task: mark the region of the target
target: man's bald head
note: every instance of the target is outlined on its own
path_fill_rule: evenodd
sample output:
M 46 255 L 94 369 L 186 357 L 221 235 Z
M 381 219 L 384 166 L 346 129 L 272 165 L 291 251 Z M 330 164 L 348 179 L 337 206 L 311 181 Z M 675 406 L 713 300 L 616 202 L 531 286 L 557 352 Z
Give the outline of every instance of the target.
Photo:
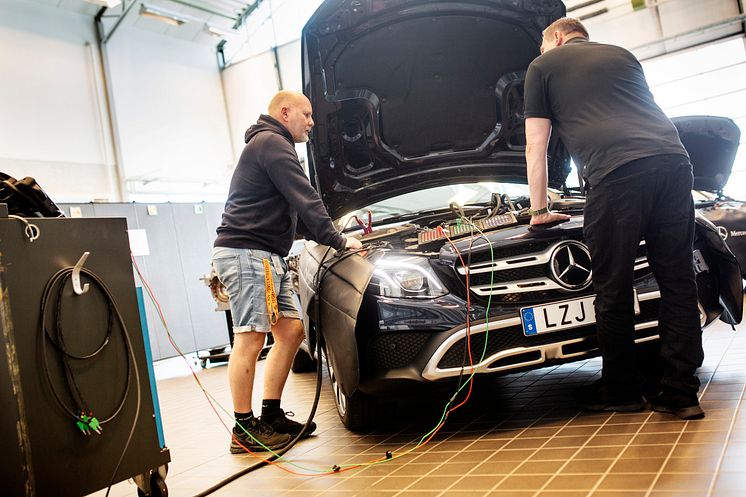
M 277 119 L 281 114 L 282 108 L 291 108 L 306 103 L 310 104 L 306 96 L 299 92 L 287 90 L 284 90 L 277 93 L 270 101 L 268 110 L 268 114 Z
M 277 93 L 270 101 L 268 111 L 269 115 L 280 122 L 291 134 L 296 143 L 304 142 L 308 140 L 308 134 L 313 126 L 312 111 L 311 104 L 308 98 L 301 93 L 294 91 L 284 90 Z

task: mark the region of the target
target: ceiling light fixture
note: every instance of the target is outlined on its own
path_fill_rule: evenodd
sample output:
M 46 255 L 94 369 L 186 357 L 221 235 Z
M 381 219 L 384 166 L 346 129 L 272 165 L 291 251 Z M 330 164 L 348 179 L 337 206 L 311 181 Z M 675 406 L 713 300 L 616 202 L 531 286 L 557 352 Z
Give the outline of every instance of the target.
M 121 0 L 86 0 L 87 2 L 109 8 L 115 7 L 121 4 Z
M 219 28 L 211 25 L 205 22 L 204 27 L 204 31 L 210 35 L 222 38 L 228 38 L 233 37 L 238 35 L 238 32 L 234 30 L 228 30 Z
M 148 17 L 167 23 L 174 26 L 180 26 L 190 21 L 189 20 L 174 13 L 166 10 L 144 4 L 141 4 L 139 13 L 141 16 Z

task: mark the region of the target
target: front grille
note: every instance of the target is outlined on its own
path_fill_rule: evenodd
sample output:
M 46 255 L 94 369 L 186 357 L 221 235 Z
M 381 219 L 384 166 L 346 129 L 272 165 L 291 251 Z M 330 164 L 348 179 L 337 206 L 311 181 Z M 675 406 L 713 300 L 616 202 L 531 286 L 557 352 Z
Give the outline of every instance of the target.
M 465 262 L 469 256 L 469 264 L 473 266 L 481 263 L 490 262 L 493 260 L 508 258 L 525 255 L 532 252 L 539 252 L 549 247 L 553 243 L 557 240 L 542 240 L 540 241 L 534 241 L 506 247 L 494 248 L 491 255 L 489 247 L 483 249 L 478 251 L 472 251 L 471 256 L 463 255 Z
M 426 332 L 412 333 L 399 333 L 391 332 L 376 336 L 370 343 L 368 347 L 368 357 L 373 368 L 378 369 L 392 369 L 411 365 L 414 360 L 431 334 Z
M 470 290 L 476 301 L 485 304 L 490 297 L 493 303 L 522 303 L 561 299 L 576 295 L 565 290 L 551 277 L 550 258 L 554 248 L 561 240 L 550 240 L 534 241 L 494 250 L 492 256 L 487 248 L 483 248 L 478 252 L 471 255 L 469 270 L 469 282 Z M 463 266 L 457 265 L 455 270 L 466 285 L 466 272 Z
M 652 272 L 647 259 L 647 251 L 646 244 L 643 240 L 639 245 L 638 248 L 635 261 L 635 265 L 634 278 L 637 279 L 645 277 L 651 274 Z
M 470 290 L 476 302 L 485 305 L 490 297 L 492 303 L 504 303 L 520 305 L 547 302 L 592 294 L 592 289 L 587 280 L 587 271 L 581 273 L 580 281 L 572 282 L 565 287 L 552 274 L 552 254 L 559 258 L 568 245 L 558 248 L 562 240 L 555 240 L 534 241 L 518 245 L 495 249 L 492 256 L 487 248 L 483 247 L 471 254 L 468 260 Z M 635 260 L 635 279 L 645 278 L 651 274 L 646 255 L 646 245 L 644 241 L 639 244 Z M 455 270 L 459 278 L 466 284 L 466 272 L 461 264 L 457 263 Z M 590 268 L 587 252 L 585 252 L 586 263 L 582 267 Z M 577 242 L 570 241 L 575 247 L 579 247 Z M 556 275 L 561 271 L 555 268 Z
M 660 304 L 660 299 L 653 299 L 649 300 L 641 301 L 639 303 L 640 310 L 640 314 L 636 318 L 636 322 L 657 320 Z
M 571 293 L 565 290 L 553 290 L 529 292 L 513 293 L 492 296 L 492 303 L 497 302 L 519 304 L 541 304 L 559 300 L 563 300 L 577 298 L 587 296 L 593 294 L 592 287 L 580 293 Z M 486 304 L 488 297 L 477 297 L 481 303 Z
M 525 347 L 531 347 L 581 338 L 590 337 L 595 338 L 595 325 L 530 336 L 525 336 L 521 325 L 517 325 L 490 331 L 488 335 L 487 347 L 483 357 L 488 357 L 503 350 Z M 465 352 L 467 344 L 466 338 L 462 338 L 449 348 L 439 362 L 437 367 L 441 369 L 454 368 L 469 365 L 469 359 Z M 640 314 L 635 317 L 635 323 L 654 321 L 658 319 L 659 298 L 640 302 Z M 482 356 L 485 345 L 485 333 L 478 333 L 470 337 L 470 347 L 473 362 L 477 363 Z M 656 329 L 640 331 L 636 336 L 648 336 L 656 334 Z
M 528 279 L 540 278 L 548 276 L 544 265 L 535 265 L 522 268 L 514 268 L 498 271 L 482 273 L 472 273 L 469 275 L 470 285 L 489 285 L 491 281 L 494 286 L 500 283 Z

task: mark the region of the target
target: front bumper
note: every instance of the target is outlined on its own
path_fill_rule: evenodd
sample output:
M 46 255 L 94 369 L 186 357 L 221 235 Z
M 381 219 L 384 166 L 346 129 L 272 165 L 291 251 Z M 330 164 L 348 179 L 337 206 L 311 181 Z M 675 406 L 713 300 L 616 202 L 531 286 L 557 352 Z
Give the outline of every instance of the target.
M 405 385 L 415 383 L 436 383 L 471 374 L 506 374 L 599 355 L 595 325 L 530 336 L 524 334 L 517 308 L 499 315 L 491 317 L 488 324 L 484 319 L 472 322 L 467 331 L 464 321 L 445 331 L 420 330 L 392 331 L 379 332 L 369 341 L 360 364 L 364 364 L 359 389 L 367 393 L 388 392 L 398 384 Z M 635 320 L 636 343 L 657 340 L 658 310 L 661 295 L 657 290 L 638 294 L 641 311 Z M 472 359 L 471 364 L 465 351 L 468 333 Z

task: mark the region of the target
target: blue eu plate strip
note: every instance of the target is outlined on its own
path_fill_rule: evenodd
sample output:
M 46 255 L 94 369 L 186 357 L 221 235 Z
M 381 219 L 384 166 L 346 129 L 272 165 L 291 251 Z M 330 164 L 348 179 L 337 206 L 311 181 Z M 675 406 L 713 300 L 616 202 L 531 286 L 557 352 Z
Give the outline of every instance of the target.
M 534 314 L 533 308 L 525 308 L 521 310 L 521 314 L 524 331 L 526 335 L 532 335 L 537 334 L 536 324 Z

